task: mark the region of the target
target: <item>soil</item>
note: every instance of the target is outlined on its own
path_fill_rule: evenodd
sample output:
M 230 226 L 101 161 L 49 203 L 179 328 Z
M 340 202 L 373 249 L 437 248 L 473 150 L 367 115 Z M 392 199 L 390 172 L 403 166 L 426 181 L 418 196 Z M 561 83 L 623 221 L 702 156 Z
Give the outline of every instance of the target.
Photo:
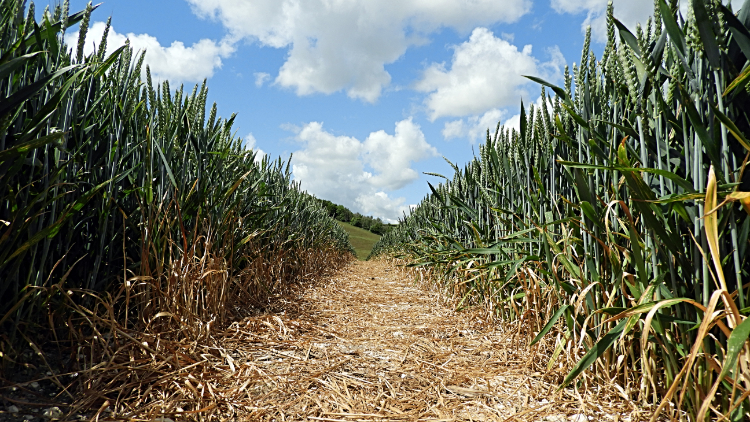
M 55 358 L 56 354 L 51 354 L 43 359 L 31 350 L 27 350 L 20 359 L 25 362 L 4 370 L 0 379 L 0 422 L 21 421 L 37 422 L 61 418 L 74 400 L 74 394 L 69 394 L 59 387 L 66 384 L 70 381 L 70 376 L 61 375 L 60 368 L 64 366 L 60 360 Z M 86 420 L 85 415 L 76 415 L 71 419 L 80 420 Z M 49 367 L 54 368 L 52 372 Z
M 557 391 L 557 385 L 546 381 L 542 373 L 534 372 L 525 337 L 516 336 L 518 331 L 490 322 L 477 311 L 456 312 L 440 293 L 415 283 L 412 277 L 386 261 L 354 262 L 332 278 L 303 291 L 295 300 L 281 305 L 272 312 L 238 321 L 222 333 L 222 361 L 213 365 L 219 371 L 209 379 L 198 374 L 183 373 L 182 395 L 166 397 L 160 415 L 150 406 L 148 414 L 128 415 L 129 420 L 155 420 L 340 421 L 587 421 L 591 420 L 634 421 L 646 416 L 628 405 L 609 402 L 605 408 L 597 404 L 595 394 L 584 399 L 573 391 Z M 4 401 L 0 421 L 21 421 L 27 414 L 40 421 L 47 401 L 34 413 L 16 397 L 15 402 Z M 44 390 L 21 400 L 27 402 L 40 401 L 57 391 Z M 121 414 L 100 412 L 99 420 L 126 419 Z M 10 414 L 7 410 L 10 405 L 18 407 L 19 413 Z M 202 409 L 204 413 L 184 409 Z

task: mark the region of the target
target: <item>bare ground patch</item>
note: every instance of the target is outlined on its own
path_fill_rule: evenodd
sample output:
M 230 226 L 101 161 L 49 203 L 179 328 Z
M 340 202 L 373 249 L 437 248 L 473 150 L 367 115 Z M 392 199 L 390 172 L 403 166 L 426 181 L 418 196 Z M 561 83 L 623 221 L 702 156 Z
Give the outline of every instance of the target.
M 203 341 L 170 343 L 154 338 L 141 344 L 143 350 L 132 352 L 129 365 L 109 365 L 109 381 L 92 389 L 110 397 L 122 384 L 142 382 L 138 395 L 122 399 L 114 408 L 104 399 L 86 401 L 99 411 L 86 413 L 74 405 L 66 417 L 96 420 L 168 421 L 192 420 L 306 421 L 594 421 L 637 421 L 651 416 L 604 388 L 579 394 L 571 388 L 556 392 L 557 384 L 549 375 L 533 371 L 540 366 L 527 346 L 527 336 L 518 336 L 518 329 L 490 323 L 478 312 L 458 312 L 438 293 L 419 285 L 389 262 L 355 262 L 328 279 L 277 302 L 272 310 L 234 323 Z M 148 368 L 137 373 L 130 368 Z
M 224 346 L 230 352 L 234 368 L 225 372 L 224 389 L 236 397 L 235 416 L 252 420 L 278 420 L 360 421 L 381 420 L 551 420 L 638 420 L 638 412 L 624 403 L 614 403 L 607 397 L 606 405 L 597 404 L 595 392 L 589 392 L 586 399 L 568 390 L 556 393 L 556 385 L 545 382 L 543 374 L 532 371 L 526 345 L 516 341 L 514 333 L 489 323 L 476 312 L 454 312 L 438 294 L 419 287 L 386 262 L 358 262 L 348 267 L 331 279 L 307 291 L 296 306 L 280 313 L 246 319 L 227 330 Z

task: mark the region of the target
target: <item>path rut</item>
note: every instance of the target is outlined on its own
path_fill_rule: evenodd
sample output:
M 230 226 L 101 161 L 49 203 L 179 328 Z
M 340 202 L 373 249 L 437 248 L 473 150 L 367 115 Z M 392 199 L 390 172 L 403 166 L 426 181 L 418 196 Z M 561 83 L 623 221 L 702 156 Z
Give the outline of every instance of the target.
M 555 421 L 616 419 L 602 414 L 586 417 L 579 413 L 584 406 L 590 416 L 595 409 L 571 397 L 552 396 L 556 386 L 544 382 L 540 373 L 532 373 L 525 361 L 527 346 L 514 341 L 513 336 L 470 312 L 456 312 L 442 300 L 439 294 L 417 286 L 393 266 L 385 262 L 356 262 L 331 279 L 307 290 L 289 310 L 246 319 L 230 328 L 236 332 L 226 345 L 235 342 L 232 365 L 237 367 L 232 382 L 242 385 L 244 397 L 234 410 L 234 417 L 249 420 L 373 421 L 380 420 L 448 421 L 459 420 L 544 420 Z

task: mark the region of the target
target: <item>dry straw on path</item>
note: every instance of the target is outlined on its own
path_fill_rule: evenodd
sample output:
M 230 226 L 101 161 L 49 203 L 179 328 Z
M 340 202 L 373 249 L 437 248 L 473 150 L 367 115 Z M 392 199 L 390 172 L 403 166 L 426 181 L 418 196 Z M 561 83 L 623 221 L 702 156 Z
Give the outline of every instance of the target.
M 150 396 L 163 398 L 141 408 L 144 412 L 115 415 L 102 413 L 100 419 L 121 418 L 132 420 L 171 420 L 363 421 L 546 420 L 550 421 L 641 420 L 650 416 L 613 396 L 612 390 L 588 391 L 584 398 L 572 390 L 556 391 L 557 386 L 551 378 L 535 370 L 538 366 L 518 330 L 491 324 L 476 311 L 455 312 L 440 294 L 415 284 L 412 278 L 385 261 L 353 263 L 333 277 L 291 297 L 271 312 L 239 321 L 215 337 L 215 347 L 195 345 L 196 350 L 206 347 L 203 363 L 188 365 L 168 382 L 151 387 Z

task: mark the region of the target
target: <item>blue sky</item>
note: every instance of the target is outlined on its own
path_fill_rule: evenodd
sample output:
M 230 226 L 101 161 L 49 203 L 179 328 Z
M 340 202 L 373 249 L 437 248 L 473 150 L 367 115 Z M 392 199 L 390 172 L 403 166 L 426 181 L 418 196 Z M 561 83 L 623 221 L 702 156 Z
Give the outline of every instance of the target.
M 222 117 L 237 113 L 235 129 L 251 148 L 287 159 L 291 153 L 294 175 L 304 188 L 319 197 L 345 205 L 354 211 L 393 221 L 428 192 L 427 181 L 436 179 L 421 172 L 452 173 L 443 156 L 460 165 L 471 159 L 486 130 L 500 122 L 513 126 L 522 98 L 525 103 L 538 101 L 540 88 L 519 76 L 530 73 L 560 84 L 564 66 L 580 60 L 584 28 L 590 24 L 594 32 L 593 49 L 601 53 L 606 32 L 603 14 L 608 0 L 134 0 L 105 0 L 93 15 L 87 48 L 100 41 L 106 19 L 113 16 L 108 49 L 115 49 L 128 38 L 136 49 L 147 48 L 146 62 L 155 76 L 169 80 L 172 88 L 184 83 L 188 88 L 208 78 L 209 102 L 216 102 Z M 653 0 L 615 0 L 615 15 L 630 27 L 646 20 L 653 7 Z M 71 0 L 71 11 L 83 10 L 87 1 Z M 77 28 L 71 28 L 66 36 L 71 43 L 77 39 Z M 40 0 L 37 11 L 47 5 Z

